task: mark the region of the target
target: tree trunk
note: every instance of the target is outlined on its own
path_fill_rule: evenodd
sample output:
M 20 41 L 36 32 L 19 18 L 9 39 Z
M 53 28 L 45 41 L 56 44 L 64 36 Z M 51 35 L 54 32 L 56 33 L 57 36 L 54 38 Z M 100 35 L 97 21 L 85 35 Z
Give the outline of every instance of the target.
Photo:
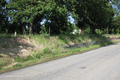
M 22 27 L 22 32 L 24 36 L 26 33 L 26 29 L 24 25 Z
M 109 34 L 108 27 L 107 28 L 107 34 Z
M 33 23 L 31 21 L 29 28 L 29 34 L 32 34 L 32 29 Z

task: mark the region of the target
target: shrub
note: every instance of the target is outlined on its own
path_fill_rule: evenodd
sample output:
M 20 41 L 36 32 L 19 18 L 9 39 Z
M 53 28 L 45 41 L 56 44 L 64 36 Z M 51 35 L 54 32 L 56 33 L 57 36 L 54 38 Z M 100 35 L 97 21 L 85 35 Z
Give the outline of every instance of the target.
M 40 59 L 41 57 L 40 58 L 40 53 L 38 53 L 34 55 L 36 57 L 34 58 Z
M 119 34 L 119 29 L 116 29 L 116 34 Z
M 82 34 L 90 34 L 90 25 L 87 24 L 85 25 L 86 29 L 82 31 Z
M 45 26 L 42 26 L 40 33 L 41 34 L 47 34 L 47 32 Z
M 104 32 L 103 31 L 99 29 L 96 29 L 95 32 L 100 35 Z

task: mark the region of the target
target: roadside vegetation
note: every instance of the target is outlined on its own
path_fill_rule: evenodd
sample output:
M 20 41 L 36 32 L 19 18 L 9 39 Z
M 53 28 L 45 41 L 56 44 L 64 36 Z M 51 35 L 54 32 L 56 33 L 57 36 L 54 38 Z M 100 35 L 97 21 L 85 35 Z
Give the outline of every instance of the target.
M 2 34 L 0 38 L 0 72 L 2 72 L 12 70 L 29 66 L 40 63 L 56 59 L 64 57 L 75 54 L 80 54 L 85 51 L 87 51 L 98 48 L 102 46 L 106 46 L 106 45 L 115 43 L 120 41 L 119 36 L 120 38 L 120 35 L 119 34 L 115 35 L 96 35 L 98 34 L 92 35 L 88 35 L 84 34 L 78 35 L 80 34 L 72 35 L 74 34 L 64 35 L 63 34 L 51 36 L 35 35 L 19 35 L 15 37 L 14 35 L 10 35 Z M 93 42 L 93 41 L 97 43 L 95 44 L 93 44 L 82 47 L 69 47 L 72 45 L 76 46 L 76 44 L 80 43 Z M 22 39 L 24 42 L 19 43 Z M 111 41 L 106 41 L 109 39 L 111 39 Z M 14 42 L 13 40 L 14 38 Z

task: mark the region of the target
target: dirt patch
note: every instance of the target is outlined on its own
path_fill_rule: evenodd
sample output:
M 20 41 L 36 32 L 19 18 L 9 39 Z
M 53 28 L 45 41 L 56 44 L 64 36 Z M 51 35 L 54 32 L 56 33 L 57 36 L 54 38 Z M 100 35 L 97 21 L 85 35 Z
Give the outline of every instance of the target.
M 5 54 L 10 56 L 13 57 L 20 55 L 26 56 L 29 55 L 30 52 L 35 50 L 39 50 L 37 49 L 41 47 L 40 46 L 36 46 L 35 43 L 35 41 L 32 41 L 28 38 L 26 39 L 22 37 L 16 37 L 12 38 L 7 38 L 9 39 L 0 38 L 0 54 Z

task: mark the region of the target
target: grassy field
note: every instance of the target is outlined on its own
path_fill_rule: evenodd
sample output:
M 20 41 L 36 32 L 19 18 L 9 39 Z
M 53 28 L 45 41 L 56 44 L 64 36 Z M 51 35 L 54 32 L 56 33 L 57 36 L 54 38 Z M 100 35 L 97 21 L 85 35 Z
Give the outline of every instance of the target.
M 48 61 L 64 57 L 71 55 L 78 54 L 84 53 L 83 52 L 98 48 L 104 46 L 115 43 L 120 42 L 120 39 L 115 39 L 111 41 L 108 42 L 107 40 L 113 38 L 118 38 L 118 35 L 120 38 L 120 34 L 114 35 L 83 35 L 85 34 L 77 35 L 70 35 L 72 34 L 66 35 L 62 35 L 64 34 L 58 35 L 49 36 L 39 35 L 19 35 L 16 37 L 13 36 L 15 35 L 10 35 L 0 34 L 0 73 L 17 69 L 29 66 L 36 64 L 42 63 Z M 91 41 L 94 41 L 98 44 L 91 45 L 86 47 L 76 48 L 65 48 L 61 46 L 67 46 L 74 45 L 78 43 L 93 42 Z

